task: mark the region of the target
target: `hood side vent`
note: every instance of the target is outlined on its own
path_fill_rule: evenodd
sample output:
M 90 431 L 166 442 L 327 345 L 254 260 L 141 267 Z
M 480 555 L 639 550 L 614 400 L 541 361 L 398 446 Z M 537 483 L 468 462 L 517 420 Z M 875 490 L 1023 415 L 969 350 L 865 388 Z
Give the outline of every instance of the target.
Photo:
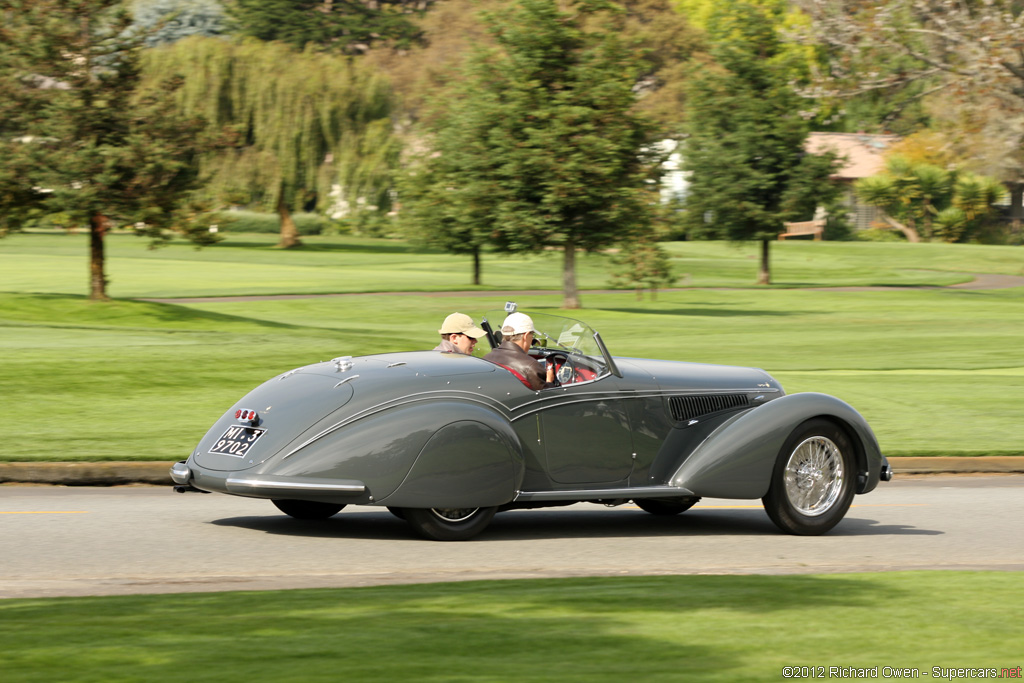
M 669 397 L 669 404 L 671 415 L 674 421 L 682 422 L 698 418 L 710 414 L 725 410 L 746 407 L 749 403 L 748 396 L 744 394 L 712 394 L 710 395 L 698 395 L 676 396 Z

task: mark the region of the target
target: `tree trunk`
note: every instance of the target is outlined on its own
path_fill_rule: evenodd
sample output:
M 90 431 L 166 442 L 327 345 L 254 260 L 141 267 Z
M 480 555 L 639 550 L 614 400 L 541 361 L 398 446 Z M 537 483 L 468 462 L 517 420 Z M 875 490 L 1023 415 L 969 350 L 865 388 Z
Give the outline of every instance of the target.
M 563 307 L 566 309 L 577 309 L 581 307 L 577 288 L 575 266 L 575 259 L 576 251 L 575 244 L 570 241 L 565 244 L 564 251 L 563 274 Z
M 901 231 L 905 236 L 909 242 L 914 243 L 920 242 L 920 237 L 915 229 L 899 222 L 887 215 L 883 215 L 883 220 L 893 227 Z
M 1022 218 L 1024 218 L 1024 183 L 1018 182 L 1013 183 L 1008 183 L 1011 201 L 1011 229 L 1013 234 L 1020 238 L 1021 234 Z
M 104 240 L 107 223 L 105 216 L 96 213 L 90 219 L 90 300 L 101 301 L 109 300 L 106 290 L 107 282 L 105 275 L 105 257 Z
M 479 246 L 473 248 L 473 277 L 472 284 L 477 286 L 481 285 L 481 259 Z
M 757 282 L 758 285 L 767 285 L 771 283 L 770 270 L 770 241 L 766 240 L 761 240 L 761 251 L 759 272 Z
M 284 249 L 296 247 L 302 244 L 298 234 L 298 230 L 285 201 L 283 189 L 277 202 L 277 210 L 280 220 L 280 241 L 277 246 Z
M 932 242 L 934 237 L 933 223 L 932 216 L 930 209 L 930 202 L 926 201 L 924 203 L 924 210 L 925 234 L 928 242 Z

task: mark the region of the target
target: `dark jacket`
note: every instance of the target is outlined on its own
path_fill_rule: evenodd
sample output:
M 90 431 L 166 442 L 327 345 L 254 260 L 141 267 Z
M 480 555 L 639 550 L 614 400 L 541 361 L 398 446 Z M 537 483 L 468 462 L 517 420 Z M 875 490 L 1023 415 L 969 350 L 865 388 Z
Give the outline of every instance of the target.
M 499 346 L 488 353 L 484 359 L 514 370 L 522 376 L 524 382 L 530 389 L 537 390 L 550 386 L 558 385 L 546 383 L 546 375 L 540 363 L 531 357 L 517 345 L 508 341 L 503 341 Z

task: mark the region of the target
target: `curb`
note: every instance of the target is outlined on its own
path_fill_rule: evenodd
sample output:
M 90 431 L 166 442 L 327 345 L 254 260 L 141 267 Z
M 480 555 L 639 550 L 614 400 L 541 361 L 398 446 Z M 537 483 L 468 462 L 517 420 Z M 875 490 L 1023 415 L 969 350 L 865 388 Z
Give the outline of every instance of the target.
M 0 462 L 0 483 L 75 486 L 109 486 L 135 484 L 173 485 L 168 472 L 174 462 Z M 889 462 L 896 478 L 902 475 L 933 474 L 999 474 L 1024 473 L 1024 456 L 1001 456 L 951 457 L 937 456 L 933 457 L 891 457 Z
M 172 485 L 169 473 L 172 462 L 0 462 L 0 483 L 41 484 L 72 486 L 109 486 L 133 484 Z

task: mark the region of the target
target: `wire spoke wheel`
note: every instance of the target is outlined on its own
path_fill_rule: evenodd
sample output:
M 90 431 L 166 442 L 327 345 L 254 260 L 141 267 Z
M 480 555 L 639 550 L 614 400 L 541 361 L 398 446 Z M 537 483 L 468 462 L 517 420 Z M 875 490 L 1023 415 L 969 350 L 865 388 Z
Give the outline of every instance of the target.
M 851 504 L 854 493 L 853 483 L 856 477 L 853 444 L 844 429 L 830 420 L 816 418 L 799 425 L 791 434 L 779 452 L 768 492 L 763 499 L 764 508 L 771 519 L 781 530 L 798 535 L 819 535 L 831 529 L 844 517 Z
M 490 522 L 497 510 L 496 506 L 482 508 L 403 508 L 401 512 L 403 517 L 419 535 L 430 540 L 449 541 L 458 541 L 467 540 L 479 534 Z
M 823 436 L 815 436 L 804 441 L 793 451 L 786 465 L 784 478 L 786 494 L 794 506 L 800 513 L 810 516 L 818 516 L 825 513 L 834 506 L 842 490 L 845 476 L 842 454 L 834 442 Z

